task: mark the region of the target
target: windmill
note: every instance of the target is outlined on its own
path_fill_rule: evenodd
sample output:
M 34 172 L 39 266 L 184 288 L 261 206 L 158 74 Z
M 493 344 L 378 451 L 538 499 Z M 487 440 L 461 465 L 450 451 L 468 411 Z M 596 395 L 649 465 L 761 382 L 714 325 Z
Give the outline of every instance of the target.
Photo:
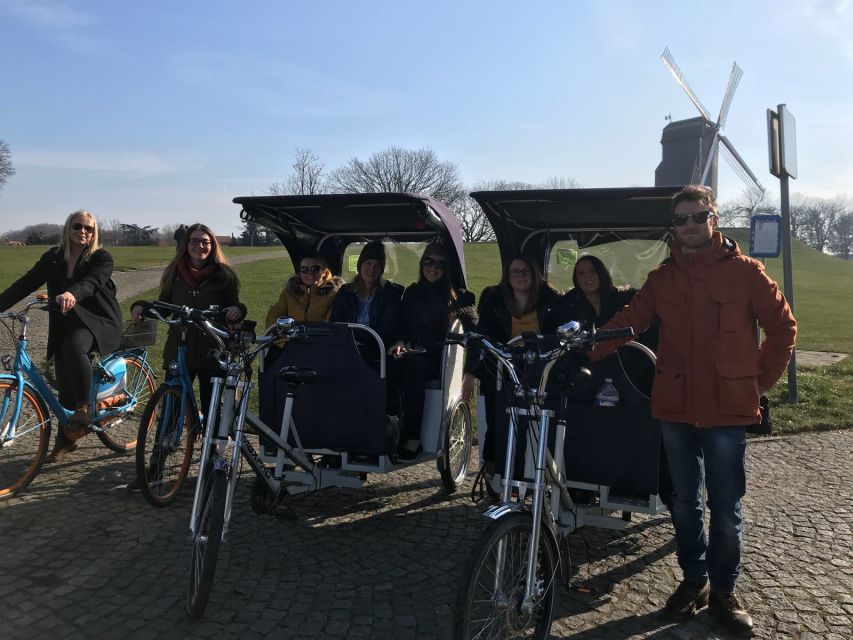
M 661 55 L 661 60 L 684 90 L 701 115 L 687 120 L 671 121 L 664 127 L 661 140 L 662 150 L 662 159 L 655 171 L 655 185 L 662 186 L 689 184 L 704 184 L 717 191 L 717 166 L 720 153 L 740 179 L 749 187 L 753 186 L 764 193 L 764 187 L 726 136 L 722 134 L 735 91 L 743 74 L 737 63 L 733 64 L 728 83 L 718 117 L 716 122 L 691 88 L 667 47 Z

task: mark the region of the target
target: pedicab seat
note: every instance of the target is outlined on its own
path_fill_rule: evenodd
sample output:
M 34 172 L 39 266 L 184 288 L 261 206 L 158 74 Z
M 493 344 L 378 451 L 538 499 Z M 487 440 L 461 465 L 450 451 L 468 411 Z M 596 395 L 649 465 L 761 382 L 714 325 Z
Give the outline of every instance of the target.
M 325 449 L 356 454 L 383 455 L 393 452 L 394 440 L 386 414 L 386 380 L 365 361 L 358 349 L 352 332 L 346 324 L 328 323 L 306 323 L 305 338 L 288 342 L 283 349 L 271 350 L 266 357 L 263 370 L 259 375 L 259 412 L 261 420 L 277 430 L 281 424 L 288 383 L 279 379 L 278 372 L 285 366 L 315 370 L 316 376 L 314 383 L 296 387 L 294 394 L 293 420 L 302 445 L 306 450 Z

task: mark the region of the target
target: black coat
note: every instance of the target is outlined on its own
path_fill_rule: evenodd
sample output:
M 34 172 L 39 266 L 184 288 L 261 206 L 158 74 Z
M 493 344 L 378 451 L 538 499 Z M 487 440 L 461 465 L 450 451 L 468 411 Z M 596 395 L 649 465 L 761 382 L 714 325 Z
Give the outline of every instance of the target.
M 589 330 L 593 325 L 597 328 L 605 324 L 614 315 L 630 302 L 636 293 L 635 289 L 628 287 L 619 289 L 614 288 L 610 295 L 602 300 L 600 313 L 596 314 L 595 310 L 582 291 L 578 288 L 573 288 L 564 295 L 564 303 L 568 314 L 566 320 L 575 320 L 581 323 L 582 329 Z
M 75 314 L 93 334 L 99 353 L 104 356 L 118 349 L 123 327 L 120 308 L 116 296 L 116 287 L 111 278 L 113 267 L 113 259 L 107 251 L 102 249 L 95 251 L 86 262 L 78 261 L 71 279 L 66 279 L 68 265 L 63 253 L 58 246 L 45 252 L 30 270 L 0 294 L 0 310 L 7 309 L 46 283 L 50 300 L 67 291 L 76 297 L 76 304 L 68 314 Z M 51 358 L 57 350 L 62 335 L 61 327 L 65 317 L 58 312 L 50 312 L 47 357 Z
M 456 302 L 450 303 L 440 298 L 438 288 L 427 282 L 418 282 L 407 287 L 402 296 L 400 318 L 394 340 L 409 343 L 412 347 L 425 347 L 430 355 L 439 356 L 441 351 L 440 343 L 444 340 L 452 320 L 460 319 L 465 331 L 471 331 L 477 324 L 477 317 L 474 307 L 474 295 L 465 290 L 458 290 Z
M 479 320 L 477 332 L 483 335 L 490 341 L 505 343 L 511 339 L 512 316 L 505 304 L 499 284 L 483 289 L 477 308 Z M 539 330 L 543 335 L 555 334 L 557 327 L 571 319 L 567 315 L 565 306 L 561 297 L 554 289 L 546 286 L 541 288 L 536 308 Z M 466 361 L 466 372 L 473 372 L 479 361 L 479 350 L 476 346 L 469 350 L 469 355 Z
M 375 294 L 374 299 L 369 308 L 369 326 L 375 330 L 381 337 L 387 349 L 390 345 L 397 327 L 403 291 L 403 286 L 385 280 L 381 287 Z M 345 284 L 339 291 L 332 306 L 330 322 L 357 322 L 359 304 L 358 295 L 352 284 Z

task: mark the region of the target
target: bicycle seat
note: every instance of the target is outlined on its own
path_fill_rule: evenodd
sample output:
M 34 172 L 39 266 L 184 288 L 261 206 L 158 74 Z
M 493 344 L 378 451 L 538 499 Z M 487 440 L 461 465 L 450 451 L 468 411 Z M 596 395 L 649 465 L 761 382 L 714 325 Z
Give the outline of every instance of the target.
M 277 373 L 277 378 L 289 384 L 311 384 L 316 381 L 317 373 L 315 369 L 305 368 L 295 366 L 285 366 Z

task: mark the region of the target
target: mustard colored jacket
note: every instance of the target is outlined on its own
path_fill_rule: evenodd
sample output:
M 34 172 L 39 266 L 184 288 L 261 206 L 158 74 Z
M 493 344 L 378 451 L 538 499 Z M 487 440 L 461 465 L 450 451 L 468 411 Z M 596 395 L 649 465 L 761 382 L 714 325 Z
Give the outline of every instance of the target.
M 298 275 L 291 277 L 279 297 L 276 303 L 270 306 L 265 319 L 265 328 L 270 326 L 281 316 L 291 317 L 298 322 L 307 322 L 328 321 L 333 303 L 340 288 L 345 282 L 339 277 L 333 276 L 327 268 L 318 284 L 310 287 L 305 286 Z

